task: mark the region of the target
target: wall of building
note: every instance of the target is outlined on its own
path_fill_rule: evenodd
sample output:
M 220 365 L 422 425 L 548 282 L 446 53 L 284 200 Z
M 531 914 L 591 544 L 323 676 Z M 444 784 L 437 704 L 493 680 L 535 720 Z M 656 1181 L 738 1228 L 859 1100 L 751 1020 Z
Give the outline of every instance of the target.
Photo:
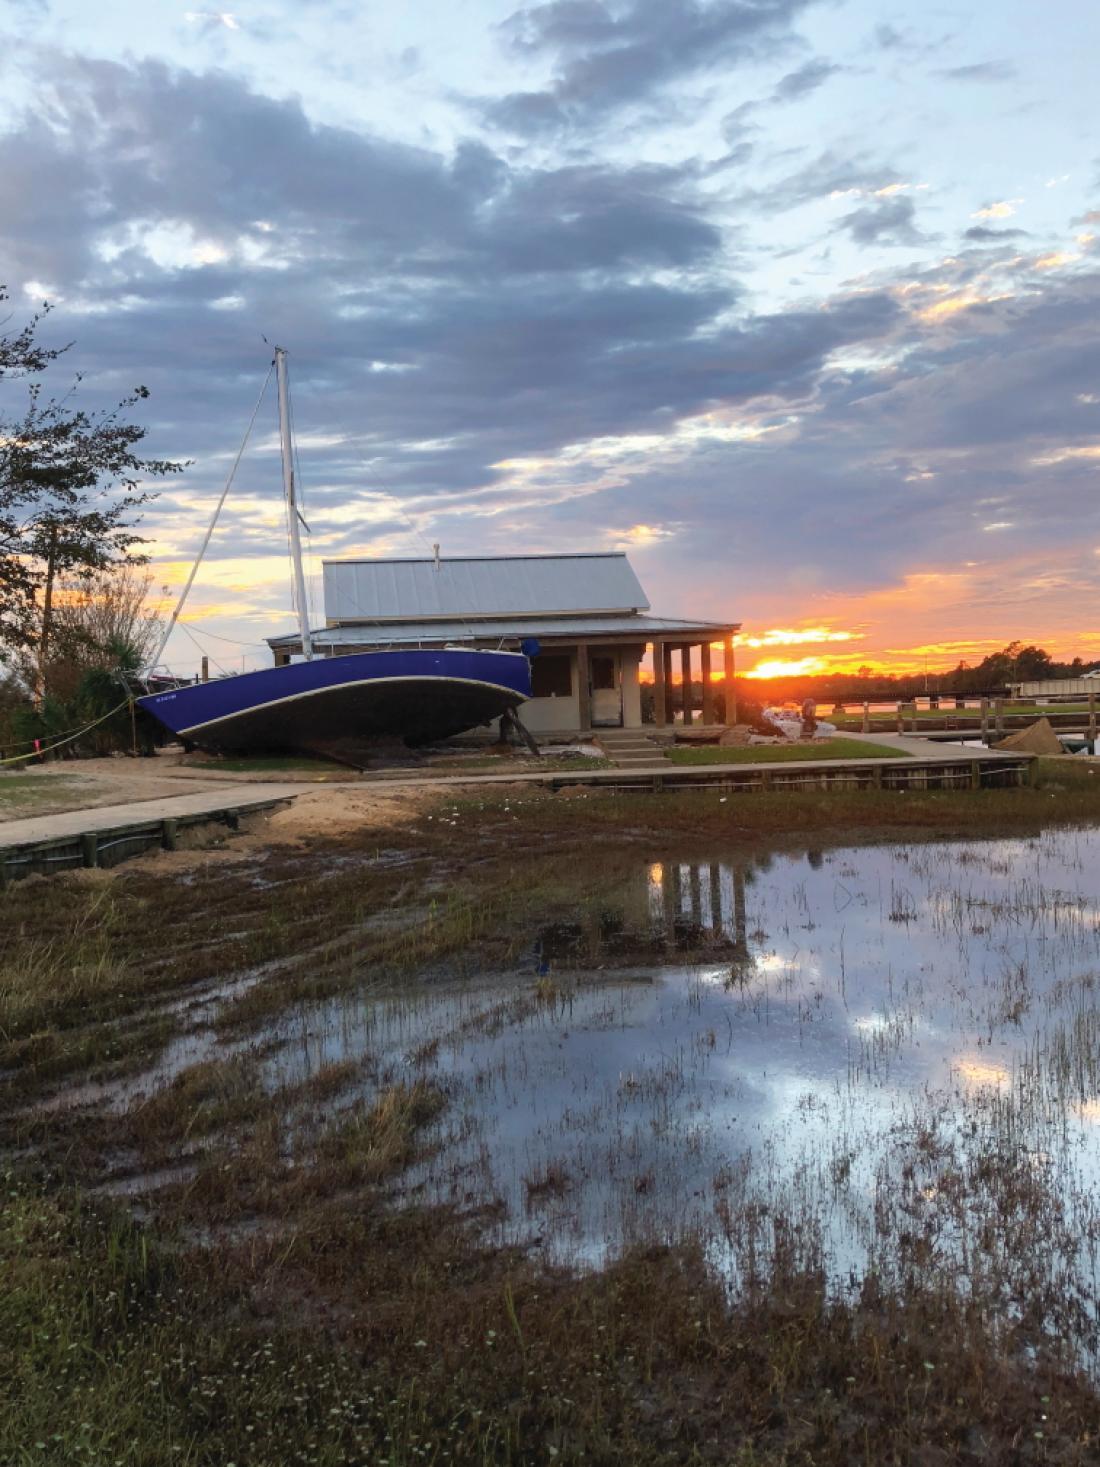
M 520 719 L 529 730 L 536 735 L 541 734 L 576 731 L 579 727 L 579 708 L 577 695 L 575 691 L 572 695 L 529 699 L 518 710 Z

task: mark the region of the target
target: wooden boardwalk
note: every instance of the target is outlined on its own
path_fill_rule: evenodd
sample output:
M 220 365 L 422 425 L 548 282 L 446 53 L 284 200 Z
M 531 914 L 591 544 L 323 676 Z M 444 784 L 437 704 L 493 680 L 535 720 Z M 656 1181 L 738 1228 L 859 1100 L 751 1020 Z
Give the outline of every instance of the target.
M 228 788 L 30 817 L 0 823 L 0 883 L 32 873 L 45 874 L 81 866 L 111 865 L 155 847 L 174 849 L 180 830 L 207 823 L 219 823 L 235 829 L 242 817 L 283 804 L 311 786 L 296 784 L 262 785 L 238 784 Z
M 733 792 L 865 789 L 893 790 L 966 789 L 1019 786 L 1029 782 L 1037 763 L 1034 755 L 967 748 L 945 753 L 919 738 L 877 734 L 872 740 L 904 751 L 903 757 L 677 765 L 658 756 L 650 765 L 615 768 L 555 770 L 521 769 L 501 774 L 470 773 L 445 776 L 412 775 L 357 782 L 359 790 L 372 783 L 381 791 L 436 788 L 452 791 L 522 785 L 560 790 L 568 788 L 656 793 L 717 788 Z M 270 809 L 321 787 L 314 783 L 263 783 L 224 785 L 218 789 L 0 822 L 0 884 L 31 874 L 49 874 L 78 867 L 110 866 L 154 848 L 174 849 L 182 829 L 215 822 L 235 829 L 242 817 Z
M 1035 756 L 1024 753 L 964 749 L 947 754 L 916 738 L 880 735 L 874 741 L 904 749 L 909 757 L 813 760 L 782 762 L 749 762 L 679 765 L 658 756 L 650 765 L 621 768 L 586 769 L 580 759 L 576 769 L 545 771 L 524 767 L 511 773 L 450 775 L 426 777 L 389 775 L 377 783 L 386 789 L 438 787 L 442 789 L 522 784 L 560 789 L 577 786 L 608 789 L 663 790 L 714 786 L 769 789 L 808 787 L 963 788 L 1027 783 Z

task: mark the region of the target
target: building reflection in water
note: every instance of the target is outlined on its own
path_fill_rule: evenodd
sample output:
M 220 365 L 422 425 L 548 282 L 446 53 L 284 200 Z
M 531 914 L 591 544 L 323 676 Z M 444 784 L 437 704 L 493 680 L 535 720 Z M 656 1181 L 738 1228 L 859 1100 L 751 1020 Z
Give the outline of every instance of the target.
M 537 971 L 545 974 L 555 966 L 601 965 L 610 956 L 625 960 L 657 958 L 702 950 L 721 950 L 723 958 L 730 957 L 735 971 L 753 966 L 747 942 L 746 886 L 751 883 L 760 862 L 705 861 L 701 862 L 655 862 L 640 868 L 625 884 L 608 891 L 607 899 L 579 912 L 576 917 L 545 924 L 537 934 L 534 953 Z
M 653 863 L 648 868 L 649 915 L 651 928 L 663 933 L 667 942 L 677 947 L 699 947 L 711 945 L 717 940 L 734 948 L 735 961 L 749 963 L 746 910 L 746 884 L 751 878 L 744 864 L 721 861 Z

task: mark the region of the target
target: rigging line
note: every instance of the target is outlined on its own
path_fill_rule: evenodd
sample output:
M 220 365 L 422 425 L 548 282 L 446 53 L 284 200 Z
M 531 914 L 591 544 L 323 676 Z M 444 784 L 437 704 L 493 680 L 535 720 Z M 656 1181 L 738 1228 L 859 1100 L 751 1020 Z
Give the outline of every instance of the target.
M 198 649 L 202 656 L 209 659 L 223 676 L 231 676 L 212 654 L 207 653 L 201 644 L 190 630 L 188 624 L 180 622 L 179 626 L 188 636 L 193 643 Z
M 195 635 L 215 638 L 215 639 L 246 647 L 263 647 L 267 642 L 263 639 L 252 641 L 246 641 L 216 633 L 204 627 L 197 626 L 193 623 L 181 624 L 191 627 Z
M 212 516 L 203 541 L 156 653 L 147 666 L 153 667 L 159 664 L 170 636 L 177 623 L 201 562 L 207 549 L 219 516 L 229 492 L 249 439 L 274 369 L 272 361 L 264 381 L 240 446 Z

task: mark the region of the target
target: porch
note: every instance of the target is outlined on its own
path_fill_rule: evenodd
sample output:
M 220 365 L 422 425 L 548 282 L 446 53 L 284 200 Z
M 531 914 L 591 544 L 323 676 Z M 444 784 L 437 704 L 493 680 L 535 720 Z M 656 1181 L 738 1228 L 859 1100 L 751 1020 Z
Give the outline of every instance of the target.
M 667 730 L 670 735 L 675 726 L 722 726 L 736 719 L 735 662 L 732 631 L 721 627 L 696 628 L 692 640 L 655 638 L 644 642 L 625 638 L 540 636 L 540 651 L 532 663 L 533 695 L 521 711 L 524 722 L 535 736 L 579 734 L 617 730 Z M 720 718 L 716 691 L 722 689 L 724 718 Z M 646 663 L 652 670 L 652 681 L 642 679 Z M 716 641 L 721 649 L 721 663 L 714 657 Z

